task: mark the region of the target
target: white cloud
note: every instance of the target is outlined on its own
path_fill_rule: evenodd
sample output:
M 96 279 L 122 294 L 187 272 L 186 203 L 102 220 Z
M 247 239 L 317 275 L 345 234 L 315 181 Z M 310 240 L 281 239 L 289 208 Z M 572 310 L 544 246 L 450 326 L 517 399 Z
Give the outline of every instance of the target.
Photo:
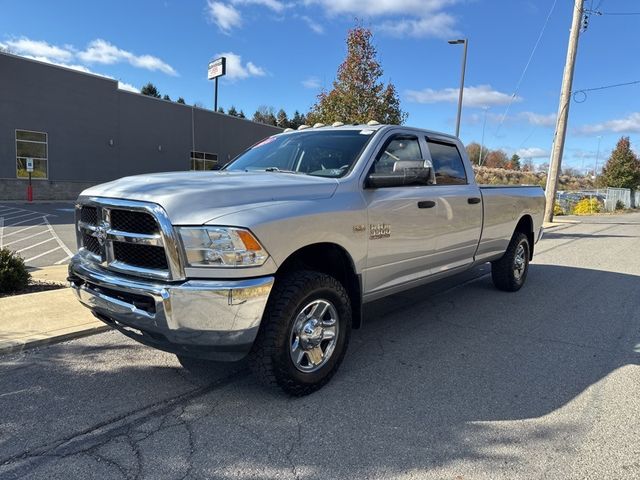
M 477 107 L 503 105 L 508 104 L 512 99 L 511 95 L 495 90 L 489 85 L 481 85 L 477 86 L 464 87 L 463 104 L 468 107 Z M 408 90 L 405 95 L 410 102 L 428 104 L 445 102 L 454 103 L 458 102 L 459 88 L 448 88 L 437 90 L 428 88 L 421 90 Z M 514 96 L 513 101 L 518 102 L 523 101 L 522 97 Z
M 5 45 L 5 48 L 18 55 L 33 57 L 46 58 L 57 61 L 67 62 L 72 60 L 74 56 L 74 52 L 70 46 L 59 47 L 48 43 L 44 41 L 34 40 L 24 37 L 8 40 Z
M 286 7 L 284 3 L 278 0 L 231 0 L 232 3 L 236 5 L 257 5 L 266 7 L 274 11 L 279 13 L 283 11 Z
M 266 76 L 266 71 L 262 68 L 249 61 L 245 64 L 243 64 L 241 56 L 232 52 L 224 52 L 216 55 L 216 58 L 222 56 L 226 57 L 226 76 L 225 78 L 232 81 L 244 79 L 251 77 L 262 76 Z
M 234 28 L 240 27 L 242 24 L 242 19 L 239 11 L 232 5 L 226 4 L 216 1 L 208 0 L 206 10 L 208 19 L 217 25 L 222 32 L 227 34 Z
M 300 16 L 300 17 L 314 33 L 319 34 L 323 34 L 324 32 L 324 27 L 320 24 L 308 16 L 304 15 Z
M 136 93 L 140 93 L 140 90 L 136 87 L 128 83 L 124 82 L 118 81 L 118 88 L 122 90 L 128 91 Z
M 408 36 L 421 38 L 426 37 L 446 38 L 458 36 L 459 32 L 454 27 L 456 20 L 448 13 L 440 12 L 417 19 L 386 20 L 373 28 L 383 33 L 397 37 L 404 37 Z
M 127 62 L 135 67 L 155 71 L 159 71 L 172 76 L 178 75 L 174 68 L 157 57 L 150 55 L 142 55 L 138 56 L 131 52 L 119 48 L 105 40 L 101 39 L 96 39 L 89 43 L 86 49 L 77 53 L 77 57 L 81 60 L 86 63 L 112 64 L 122 62 Z
M 440 10 L 447 6 L 457 3 L 457 0 L 379 0 L 375 1 L 367 0 L 306 0 L 305 4 L 318 4 L 325 8 L 328 13 L 334 15 L 348 14 L 362 16 L 404 15 L 408 12 L 418 12 L 421 16 L 425 17 L 432 12 Z
M 312 76 L 302 81 L 302 85 L 306 88 L 311 89 L 318 89 L 321 87 L 321 83 L 319 78 Z
M 544 158 L 549 157 L 550 153 L 546 150 L 542 148 L 538 147 L 530 147 L 518 149 L 515 153 L 520 157 L 525 159 Z
M 634 112 L 623 118 L 611 120 L 599 123 L 581 126 L 576 129 L 577 134 L 587 135 L 604 132 L 623 133 L 640 133 L 640 112 Z
M 532 112 L 526 111 L 518 113 L 518 117 L 525 120 L 529 123 L 536 126 L 553 127 L 556 123 L 556 113 L 546 114 L 539 114 Z

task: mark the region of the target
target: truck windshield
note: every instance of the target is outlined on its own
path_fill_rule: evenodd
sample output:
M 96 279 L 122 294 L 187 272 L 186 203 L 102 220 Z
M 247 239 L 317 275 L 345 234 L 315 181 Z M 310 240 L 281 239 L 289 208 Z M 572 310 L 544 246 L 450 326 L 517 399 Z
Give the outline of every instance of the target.
M 322 131 L 314 130 L 274 136 L 266 138 L 246 151 L 223 169 L 230 171 L 262 171 L 296 173 L 334 178 L 343 176 L 347 173 L 358 157 L 373 134 L 373 130 L 332 130 Z

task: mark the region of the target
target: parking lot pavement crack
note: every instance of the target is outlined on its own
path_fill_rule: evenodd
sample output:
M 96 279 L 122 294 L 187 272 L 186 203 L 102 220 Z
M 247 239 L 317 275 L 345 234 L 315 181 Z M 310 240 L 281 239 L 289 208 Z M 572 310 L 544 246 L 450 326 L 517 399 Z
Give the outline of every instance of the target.
M 208 394 L 215 390 L 222 388 L 247 375 L 248 371 L 244 369 L 236 369 L 229 374 L 206 386 L 189 391 L 101 422 L 86 429 L 50 443 L 33 448 L 0 460 L 0 469 L 24 460 L 63 458 L 86 453 L 105 445 L 120 436 L 131 436 L 133 429 L 156 417 L 166 417 L 178 406 Z M 13 471 L 12 473 L 27 473 L 35 467 L 31 463 L 17 466 L 18 472 Z M 146 438 L 159 431 L 164 422 L 164 418 L 158 427 L 152 430 Z M 131 438 L 132 448 L 136 449 L 136 444 L 142 440 Z

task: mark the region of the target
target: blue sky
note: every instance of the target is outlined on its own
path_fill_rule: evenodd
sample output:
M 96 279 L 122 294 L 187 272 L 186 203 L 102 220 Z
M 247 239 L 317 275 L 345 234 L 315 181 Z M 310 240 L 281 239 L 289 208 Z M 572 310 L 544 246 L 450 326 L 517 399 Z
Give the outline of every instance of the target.
M 469 37 L 469 52 L 461 137 L 464 142 L 480 141 L 486 113 L 485 145 L 530 157 L 538 164 L 547 162 L 552 143 L 560 87 L 574 0 L 186 0 L 108 2 L 0 0 L 0 45 L 19 54 L 117 78 L 124 88 L 139 88 L 149 80 L 174 99 L 182 95 L 187 102 L 212 107 L 213 85 L 205 79 L 207 62 L 220 53 L 228 56 L 228 76 L 221 82 L 219 102 L 226 110 L 232 104 L 250 116 L 259 105 L 270 105 L 278 109 L 308 111 L 321 87 L 329 87 L 345 54 L 344 37 L 357 18 L 372 30 L 385 76 L 396 84 L 409 125 L 450 132 L 454 129 L 462 47 L 447 44 L 447 38 Z M 640 80 L 639 45 L 640 15 L 606 15 L 610 13 L 640 12 L 638 0 L 586 0 L 585 6 L 606 14 L 590 16 L 588 28 L 581 36 L 573 90 Z M 564 166 L 592 169 L 601 135 L 601 161 L 606 158 L 620 136 L 629 134 L 636 150 L 640 150 L 640 84 L 588 93 L 572 103 Z M 517 84 L 550 11 L 549 21 L 537 49 L 516 93 Z

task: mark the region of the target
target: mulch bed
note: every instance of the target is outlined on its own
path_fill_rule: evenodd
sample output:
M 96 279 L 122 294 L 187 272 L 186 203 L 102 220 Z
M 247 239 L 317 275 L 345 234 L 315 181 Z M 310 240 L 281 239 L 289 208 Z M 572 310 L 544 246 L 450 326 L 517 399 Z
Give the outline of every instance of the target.
M 8 293 L 0 293 L 0 298 L 9 297 L 13 296 L 46 291 L 59 289 L 66 288 L 67 285 L 60 283 L 37 281 L 31 281 L 27 287 L 27 288 L 16 292 Z

